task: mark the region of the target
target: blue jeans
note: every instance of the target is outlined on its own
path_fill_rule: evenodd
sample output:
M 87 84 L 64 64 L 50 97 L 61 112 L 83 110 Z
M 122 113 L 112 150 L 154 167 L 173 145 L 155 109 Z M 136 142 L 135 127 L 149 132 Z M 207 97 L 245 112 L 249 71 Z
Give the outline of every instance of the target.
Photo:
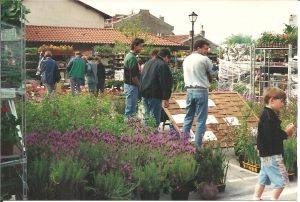
M 81 90 L 80 86 L 83 85 L 83 79 L 79 78 L 76 78 L 70 77 L 70 83 L 71 91 L 72 95 L 75 95 L 75 87 L 78 93 L 82 91 Z
M 129 118 L 129 117 L 133 117 L 136 113 L 137 112 L 138 94 L 138 87 L 133 85 L 125 84 L 124 85 L 124 92 L 126 96 L 125 116 Z
M 143 98 L 143 102 L 145 111 L 145 121 L 147 125 L 147 121 L 150 116 L 153 115 L 156 121 L 156 125 L 154 126 L 157 128 L 159 126 L 161 118 L 162 102 L 162 100 L 161 99 L 153 98 Z
M 184 132 L 190 132 L 195 114 L 195 112 L 197 117 L 196 128 L 196 133 L 194 130 L 195 136 L 195 144 L 200 147 L 202 143 L 202 139 L 206 129 L 206 123 L 208 112 L 208 90 L 204 89 L 188 89 L 187 92 L 186 110 L 187 112 L 184 120 L 183 131 Z

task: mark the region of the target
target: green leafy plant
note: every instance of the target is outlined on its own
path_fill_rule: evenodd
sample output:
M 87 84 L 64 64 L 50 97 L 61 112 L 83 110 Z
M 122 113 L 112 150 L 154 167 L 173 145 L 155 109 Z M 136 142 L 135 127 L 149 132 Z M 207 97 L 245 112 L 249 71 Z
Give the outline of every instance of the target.
M 183 92 L 184 90 L 184 85 L 185 87 L 183 73 L 183 68 L 181 67 L 179 68 L 174 68 L 172 72 L 173 80 L 173 92 Z
M 221 183 L 225 183 L 227 174 L 228 166 L 228 160 L 226 160 L 226 157 L 220 146 L 216 146 L 209 143 L 206 147 L 202 148 L 196 152 L 195 157 L 196 160 L 198 164 L 197 183 L 198 185 L 202 182 L 215 183 L 213 184 L 217 185 Z
M 28 22 L 26 19 L 25 15 L 31 12 L 30 11 L 30 10 L 25 7 L 20 0 L 2 0 L 0 1 L 1 5 L 1 21 L 8 23 L 13 25 L 20 26 L 22 21 L 24 20 Z
M 116 171 L 111 171 L 111 172 L 104 174 L 99 174 L 95 175 L 94 179 L 95 185 L 95 189 L 94 189 L 96 196 L 97 199 L 106 200 L 128 200 L 132 199 L 132 193 L 135 187 L 135 185 L 128 185 L 125 179 L 120 172 Z
M 195 189 L 195 182 L 196 176 L 198 172 L 198 167 L 197 162 L 193 159 L 188 160 L 181 157 L 176 157 L 178 158 L 175 158 L 173 163 L 169 165 L 168 174 L 170 182 L 170 186 L 171 186 L 173 190 L 180 191 L 191 191 Z
M 65 95 L 57 95 L 45 98 L 42 102 L 26 102 L 26 126 L 27 132 L 31 132 L 43 130 L 44 131 L 56 130 L 61 131 L 71 130 L 82 127 L 83 128 L 98 128 L 104 132 L 110 132 L 117 135 L 125 133 L 128 134 L 132 134 L 132 131 L 118 113 L 113 110 L 114 108 L 111 96 L 109 95 L 104 95 L 99 99 L 94 96 L 89 96 L 81 95 L 77 96 Z M 53 117 L 50 120 L 49 117 Z
M 294 167 L 294 163 L 296 162 L 297 158 L 297 140 L 295 138 L 291 138 L 286 140 L 285 140 L 283 144 L 284 144 L 284 163 L 287 171 L 291 173 L 294 172 L 295 172 Z
M 124 54 L 128 52 L 129 52 L 130 49 L 129 48 L 128 44 L 125 43 L 121 41 L 117 41 L 116 39 L 115 44 L 112 51 L 114 52 L 112 53 L 118 54 L 120 53 Z
M 85 179 L 88 173 L 88 170 L 86 166 L 81 162 L 79 160 L 73 159 L 70 157 L 66 157 L 66 158 L 53 161 L 50 167 L 50 175 L 49 173 L 50 182 L 54 188 L 55 190 L 55 198 L 58 199 L 69 199 L 79 198 L 78 195 L 80 194 L 80 190 L 82 190 L 87 182 Z
M 50 171 L 51 160 L 45 159 L 33 159 L 29 161 L 28 162 L 28 183 L 30 186 L 28 192 L 28 197 L 33 200 L 41 200 L 46 198 L 49 199 L 55 199 L 54 196 L 55 195 L 53 185 L 52 187 L 50 181 L 49 177 Z
M 25 49 L 25 53 L 36 54 L 38 53 L 38 48 L 34 47 L 28 48 L 30 47 L 26 47 Z
M 165 168 L 157 165 L 155 162 L 149 162 L 151 163 L 147 164 L 143 167 L 139 167 L 134 170 L 133 175 L 134 178 L 142 192 L 153 193 L 160 192 L 164 187 L 167 182 L 165 181 L 167 181 L 166 177 L 167 173 Z
M 9 113 L 8 106 L 5 104 L 4 103 L 1 107 L 1 145 L 2 147 L 6 145 L 13 145 L 17 144 L 20 139 L 19 134 L 18 136 L 19 129 L 16 127 L 21 124 L 21 120 L 16 118 L 10 111 Z
M 248 143 L 250 144 L 246 144 L 244 145 L 245 151 L 245 158 L 247 161 L 252 163 L 253 164 L 260 164 L 260 159 L 258 155 L 257 156 L 256 146 L 252 143 Z
M 113 52 L 113 48 L 111 46 L 107 45 L 97 45 L 93 48 L 94 52 L 97 52 L 101 54 L 102 53 L 111 53 Z

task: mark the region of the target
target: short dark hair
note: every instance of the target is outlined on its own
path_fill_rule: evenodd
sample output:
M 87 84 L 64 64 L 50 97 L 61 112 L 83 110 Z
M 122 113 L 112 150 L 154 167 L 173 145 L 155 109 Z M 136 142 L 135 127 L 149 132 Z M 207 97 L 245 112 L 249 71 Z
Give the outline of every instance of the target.
M 205 44 L 206 45 L 209 46 L 209 43 L 207 41 L 203 40 L 197 40 L 194 45 L 194 50 L 197 50 L 197 48 L 203 48 Z
M 154 57 L 158 54 L 159 50 L 160 49 L 155 48 L 153 49 L 152 50 L 150 54 L 152 58 L 153 57 Z
M 136 38 L 132 40 L 131 45 L 131 50 L 135 49 L 134 48 L 134 46 L 137 46 L 143 43 L 144 43 L 144 39 L 138 38 Z
M 52 57 L 52 55 L 51 51 L 46 51 L 44 55 L 44 57 Z
M 165 48 L 164 48 L 160 50 L 157 55 L 164 58 L 164 57 L 168 56 L 169 59 L 171 56 L 170 50 Z

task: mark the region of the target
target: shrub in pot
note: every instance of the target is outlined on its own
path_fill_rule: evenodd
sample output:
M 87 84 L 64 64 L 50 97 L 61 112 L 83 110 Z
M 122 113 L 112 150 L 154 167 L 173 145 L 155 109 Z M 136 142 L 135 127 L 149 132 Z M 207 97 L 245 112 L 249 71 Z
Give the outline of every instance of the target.
M 187 200 L 189 195 L 189 192 L 195 189 L 195 180 L 198 170 L 197 162 L 193 159 L 187 160 L 189 159 L 183 159 L 183 157 L 179 157 L 175 158 L 173 163 L 171 163 L 168 167 L 168 177 L 170 181 L 170 185 L 172 190 L 172 200 Z
M 165 168 L 156 164 L 155 162 L 150 162 L 143 167 L 139 167 L 134 170 L 133 172 L 133 176 L 134 180 L 138 184 L 138 188 L 140 191 L 142 200 L 159 200 L 160 193 L 163 189 L 167 183 L 166 178 L 167 173 Z

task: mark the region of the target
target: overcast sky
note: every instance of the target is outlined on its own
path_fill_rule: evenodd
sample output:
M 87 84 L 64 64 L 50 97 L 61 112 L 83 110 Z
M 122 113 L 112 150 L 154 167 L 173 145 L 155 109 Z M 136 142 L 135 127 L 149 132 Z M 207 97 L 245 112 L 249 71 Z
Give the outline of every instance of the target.
M 203 25 L 206 33 L 206 38 L 216 43 L 222 43 L 226 38 L 232 34 L 240 34 L 250 35 L 256 39 L 263 31 L 271 31 L 277 33 L 281 33 L 284 28 L 284 23 L 288 23 L 290 13 L 291 14 L 298 14 L 299 17 L 300 4 L 295 0 L 80 0 L 92 6 L 109 15 L 122 14 L 130 14 L 132 11 L 138 13 L 140 9 L 149 9 L 150 13 L 157 17 L 164 16 L 165 21 L 174 27 L 174 34 L 188 34 L 192 26 L 188 16 L 193 10 L 198 16 L 197 20 L 195 23 L 195 35 L 200 32 L 201 25 Z

